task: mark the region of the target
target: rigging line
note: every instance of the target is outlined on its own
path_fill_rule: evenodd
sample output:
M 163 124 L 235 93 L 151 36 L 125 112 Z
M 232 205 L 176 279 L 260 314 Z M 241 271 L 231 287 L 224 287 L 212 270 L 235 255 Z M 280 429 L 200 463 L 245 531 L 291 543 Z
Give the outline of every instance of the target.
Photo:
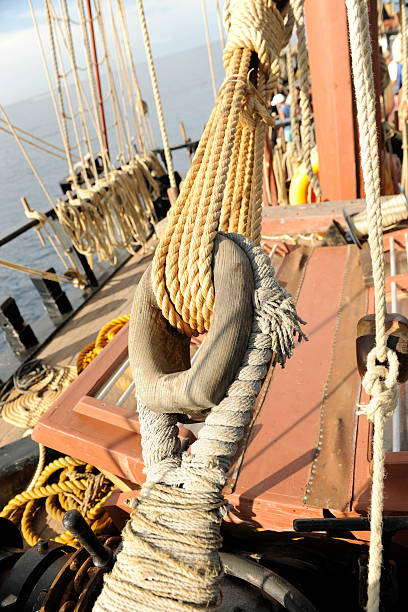
M 78 151 L 82 167 L 81 175 L 88 189 L 91 185 L 86 170 L 85 158 L 83 153 L 77 124 L 74 118 L 74 113 L 72 99 L 67 79 L 63 78 L 63 81 L 69 110 L 72 118 L 72 125 L 75 137 L 78 147 Z M 64 66 L 61 48 L 58 36 L 55 36 L 56 45 L 55 45 L 59 61 L 64 70 Z M 52 0 L 46 0 L 47 4 L 50 8 L 50 16 L 52 20 L 56 13 L 53 5 Z M 75 186 L 78 190 L 78 185 Z
M 61 80 L 59 67 L 58 63 L 57 48 L 51 12 L 52 6 L 51 0 L 45 0 L 45 4 L 46 8 L 50 43 L 51 45 L 54 69 L 56 80 L 61 119 L 62 121 L 64 138 L 67 144 L 67 149 L 69 146 L 69 136 L 67 122 L 67 115 L 65 111 L 65 107 L 63 93 L 61 85 Z M 72 179 L 75 190 L 78 188 L 76 173 L 73 166 L 71 157 L 69 155 L 69 164 L 70 178 Z M 80 146 L 77 140 L 79 158 L 82 160 L 82 156 Z M 74 112 L 70 109 L 71 114 Z
M 88 112 L 93 125 L 94 129 L 97 130 L 97 128 L 90 105 L 88 98 L 81 80 L 78 77 L 77 80 L 79 86 L 79 90 L 83 97 L 77 94 L 79 110 L 72 115 L 74 116 L 69 118 L 72 120 L 78 116 L 81 116 L 82 112 Z M 61 37 L 69 55 L 74 67 L 77 66 L 75 58 L 73 42 L 72 41 L 72 35 L 71 38 L 71 46 L 68 42 L 60 25 L 58 24 L 59 29 Z M 84 120 L 82 124 L 84 133 L 88 132 L 87 122 Z M 93 161 L 94 160 L 94 156 L 92 151 L 89 151 Z M 72 48 L 73 54 L 73 61 L 70 52 L 70 48 Z M 83 107 L 82 102 L 82 98 L 85 102 L 86 108 Z M 69 14 L 67 14 L 68 18 L 68 21 L 64 20 L 65 23 L 69 23 Z M 62 12 L 61 1 L 60 1 L 60 7 Z M 70 31 L 68 28 L 68 33 L 70 36 Z M 74 70 L 73 68 L 70 72 Z M 95 176 L 96 179 L 97 172 Z M 96 173 L 96 167 L 95 168 Z
M 96 130 L 96 125 L 92 113 L 87 95 L 83 85 L 79 78 L 78 81 L 82 96 L 86 106 L 85 112 L 89 112 L 93 126 Z M 57 23 L 63 43 L 69 55 L 70 55 L 68 42 L 61 27 L 59 23 Z M 80 108 L 77 112 L 73 113 L 72 117 L 67 116 L 68 119 L 72 120 L 81 114 Z M 60 75 L 66 78 L 69 75 L 74 72 L 74 68 L 71 68 L 69 71 L 65 72 Z M 60 19 L 56 17 L 55 10 L 54 13 L 54 18 L 57 22 L 62 21 L 66 22 L 65 19 Z M 102 62 L 98 62 L 98 66 L 100 66 L 106 58 L 106 54 L 104 54 Z M 79 68 L 81 70 L 87 70 L 87 67 L 83 68 Z M 75 67 L 78 69 L 77 65 L 75 60 Z M 60 1 L 60 7 L 61 5 L 61 0 Z M 96 64 L 93 62 L 94 66 Z M 74 49 L 73 44 L 72 47 Z
M 73 283 L 74 279 L 55 273 L 44 271 L 34 268 L 26 266 L 0 259 L 0 266 L 6 267 L 8 268 L 48 280 L 56 282 Z
M 216 0 L 217 19 L 220 35 L 220 39 L 223 51 L 225 44 L 224 35 L 224 31 L 222 21 L 220 8 L 219 4 L 219 0 Z
M 137 0 L 137 2 L 142 30 L 146 53 L 151 79 L 161 133 L 162 137 L 163 145 L 170 185 L 173 190 L 177 190 L 177 186 L 175 178 L 171 151 L 169 146 L 167 133 L 162 106 L 157 78 L 152 55 L 150 41 L 144 12 L 143 1 L 141 0 Z
M 96 89 L 98 96 L 98 110 L 99 108 L 98 119 L 100 120 L 101 132 L 102 135 L 107 158 L 109 159 L 109 145 L 107 136 L 104 104 L 102 98 L 102 94 L 100 74 L 97 51 L 95 41 L 94 25 L 92 17 L 92 13 L 91 0 L 86 0 L 88 22 L 84 21 L 84 29 L 86 33 L 86 37 L 88 52 L 88 63 L 90 56 L 90 50 L 92 50 L 92 58 L 93 62 L 90 69 L 93 77 L 92 83 L 96 84 Z M 81 1 L 81 14 L 84 15 L 84 8 Z M 103 59 L 106 60 L 106 52 Z M 90 46 L 90 42 L 92 43 L 92 47 Z M 89 28 L 89 36 L 88 33 L 88 26 Z
M 29 0 L 29 4 L 32 17 L 36 32 L 37 39 L 39 44 L 42 60 L 45 70 L 50 93 L 59 128 L 63 143 L 70 176 L 74 179 L 76 186 L 76 182 L 71 153 L 71 149 L 68 134 L 66 123 L 62 119 L 60 112 L 59 112 L 57 103 L 45 53 L 33 7 L 32 0 Z M 47 17 L 49 23 L 49 11 L 46 3 Z M 52 44 L 52 51 L 55 59 L 55 50 Z M 59 94 L 59 87 L 58 89 L 58 96 Z
M 136 111 L 138 115 L 141 130 L 143 134 L 142 141 L 143 146 L 151 149 L 155 148 L 155 142 L 150 121 L 147 115 L 149 114 L 144 112 L 143 103 L 139 84 L 136 73 L 135 66 L 130 44 L 129 35 L 125 13 L 123 2 L 123 0 L 116 0 L 116 5 L 119 15 L 121 27 L 129 65 L 130 65 L 133 89 L 136 100 Z
M 21 141 L 48 154 L 64 161 L 66 161 L 66 157 L 55 152 L 47 149 L 38 144 L 27 139 L 22 136 L 20 136 Z M 9 135 L 13 136 L 13 133 L 5 128 L 1 126 L 0 127 L 0 131 L 1 131 Z
M 58 152 L 65 154 L 65 150 L 62 148 L 31 133 L 21 128 L 20 128 L 14 124 L 13 126 L 16 131 L 21 133 L 36 141 L 37 141 Z M 0 118 L 0 122 L 3 123 L 7 123 L 4 121 L 5 120 Z M 23 137 L 22 140 L 24 140 Z M 64 159 L 65 161 L 65 156 Z
M 202 9 L 204 24 L 206 40 L 210 69 L 214 98 L 215 103 L 217 99 L 217 92 L 212 53 L 210 40 L 209 33 L 207 16 L 205 0 L 202 0 L 201 5 L 202 3 Z
M 124 117 L 124 121 L 125 131 L 128 143 L 127 145 L 128 149 L 129 159 L 134 158 L 132 143 L 132 139 L 130 134 L 130 130 L 128 112 L 127 108 L 133 106 L 131 96 L 128 89 L 128 105 L 125 98 L 124 80 L 126 81 L 124 64 L 123 63 L 123 58 L 120 46 L 119 39 L 112 9 L 112 3 L 108 1 L 111 19 L 111 23 L 114 36 L 116 56 L 117 76 L 118 74 L 122 103 L 122 110 Z M 141 150 L 140 141 L 140 135 L 136 121 L 135 125 L 138 144 L 138 149 Z
M 105 176 L 108 174 L 108 167 L 112 167 L 107 149 L 107 139 L 105 143 L 102 129 L 101 118 L 98 106 L 96 87 L 94 71 L 93 71 L 89 36 L 86 24 L 83 0 L 78 0 L 77 4 L 82 28 L 82 33 L 85 50 L 88 73 L 88 78 L 90 85 L 94 117 L 95 121 L 96 137 L 98 140 L 101 153 Z M 101 109 L 101 113 L 103 113 L 103 109 Z
M 32 162 L 30 157 L 26 151 L 22 143 L 20 138 L 16 132 L 7 115 L 5 110 L 0 103 L 0 110 L 9 128 L 17 142 L 24 156 L 30 167 L 37 179 L 44 193 L 51 205 L 55 211 L 55 206 L 52 198 L 49 192 L 45 186 L 38 172 L 34 166 Z
M 83 136 L 87 146 L 88 152 L 91 156 L 90 163 L 91 161 L 91 168 L 95 181 L 98 177 L 95 161 L 95 156 L 92 149 L 92 145 L 89 137 L 89 133 L 82 99 L 80 83 L 78 75 L 74 47 L 72 37 L 72 33 L 68 17 L 68 11 L 67 0 L 60 0 L 60 7 L 64 16 L 64 20 L 67 32 L 68 51 L 71 62 L 74 75 L 74 80 L 77 98 L 78 107 L 78 111 L 81 118 Z
M 125 135 L 125 131 L 123 123 L 123 116 L 122 116 L 116 90 L 109 54 L 104 23 L 104 18 L 102 12 L 101 5 L 99 0 L 94 0 L 94 5 L 96 6 L 98 13 L 98 24 L 106 58 L 106 67 L 109 83 L 110 90 L 112 94 L 112 107 L 115 120 L 117 124 L 116 130 L 118 145 L 119 143 L 119 154 L 123 162 L 125 162 L 125 158 L 124 153 L 125 149 L 122 136 L 122 131 Z
M 114 35 L 116 49 L 126 88 L 128 99 L 128 105 L 131 111 L 137 142 L 137 146 L 138 150 L 146 150 L 142 139 L 139 123 L 136 116 L 134 99 L 131 88 L 130 83 L 128 67 L 126 63 L 118 32 L 117 25 L 114 17 L 112 0 L 109 0 L 109 5 L 112 27 Z M 118 67 L 118 72 L 120 77 L 119 65 Z M 125 101 L 122 102 L 125 106 Z

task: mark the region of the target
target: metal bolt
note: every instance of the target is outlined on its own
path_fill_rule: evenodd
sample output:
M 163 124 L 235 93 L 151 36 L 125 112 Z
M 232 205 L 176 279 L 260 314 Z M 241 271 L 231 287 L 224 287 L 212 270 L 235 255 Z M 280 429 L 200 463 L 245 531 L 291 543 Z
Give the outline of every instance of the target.
M 73 559 L 71 562 L 69 567 L 72 572 L 76 572 L 79 568 L 80 565 L 78 559 Z
M 48 541 L 44 540 L 40 540 L 37 544 L 37 551 L 39 552 L 43 552 L 47 550 L 48 548 Z

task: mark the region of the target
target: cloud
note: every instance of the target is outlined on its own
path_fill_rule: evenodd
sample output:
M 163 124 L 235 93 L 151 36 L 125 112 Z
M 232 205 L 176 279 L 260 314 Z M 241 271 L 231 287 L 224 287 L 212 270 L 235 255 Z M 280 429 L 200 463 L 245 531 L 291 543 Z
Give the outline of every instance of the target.
M 48 87 L 34 28 L 26 6 L 20 6 L 19 10 L 14 2 L 0 0 L 0 21 L 3 31 L 0 37 L 0 100 L 4 105 L 46 92 Z M 206 44 L 201 9 L 201 0 L 145 0 L 144 4 L 153 53 L 154 57 L 161 57 Z M 125 0 L 125 8 L 132 49 L 136 63 L 145 62 L 145 53 L 135 0 Z M 34 6 L 52 74 L 51 55 L 48 43 L 48 26 L 42 0 L 34 0 Z M 219 37 L 214 0 L 206 0 L 211 39 L 217 41 Z M 81 28 L 73 24 L 72 28 L 78 63 L 85 67 L 85 59 L 83 50 Z M 107 1 L 103 0 L 105 11 L 105 26 L 107 30 L 108 47 L 111 51 L 111 57 L 115 58 L 115 47 L 111 29 Z M 69 6 L 73 19 L 78 20 L 76 0 L 69 0 Z M 103 54 L 99 39 L 97 41 L 101 57 Z M 66 59 L 66 69 L 71 67 Z M 56 9 L 59 3 L 53 2 Z

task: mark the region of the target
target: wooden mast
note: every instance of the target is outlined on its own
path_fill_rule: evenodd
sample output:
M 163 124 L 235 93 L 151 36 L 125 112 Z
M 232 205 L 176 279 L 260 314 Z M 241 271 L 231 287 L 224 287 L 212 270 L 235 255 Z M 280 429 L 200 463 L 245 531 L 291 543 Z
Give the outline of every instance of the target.
M 91 3 L 91 0 L 86 0 L 87 7 L 91 41 L 92 45 L 92 50 L 94 65 L 97 88 L 98 95 L 98 99 L 101 122 L 104 144 L 108 157 L 109 155 L 109 147 L 108 143 L 107 132 L 104 109 L 102 92 L 101 87 L 99 69 L 95 40 L 93 22 Z
M 328 201 L 349 200 L 364 196 L 361 178 L 358 133 L 350 61 L 349 38 L 345 3 L 331 0 L 306 0 L 304 5 L 307 32 L 316 140 L 319 153 L 319 178 L 323 194 L 322 199 Z M 373 44 L 373 65 L 377 104 L 377 133 L 381 142 L 381 118 L 379 110 L 379 98 L 378 79 L 379 73 L 378 46 Z M 378 41 L 376 0 L 369 0 L 371 38 Z

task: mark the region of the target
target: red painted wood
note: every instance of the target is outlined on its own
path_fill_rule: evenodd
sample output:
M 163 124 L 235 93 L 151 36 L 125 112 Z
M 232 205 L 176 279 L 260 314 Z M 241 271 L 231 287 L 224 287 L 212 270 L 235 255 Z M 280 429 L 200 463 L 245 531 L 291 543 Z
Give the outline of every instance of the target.
M 358 197 L 358 179 L 357 174 L 358 162 L 353 109 L 353 100 L 346 11 L 345 3 L 331 0 L 305 0 L 305 17 L 306 23 L 316 137 L 319 156 L 319 176 L 324 200 L 344 200 Z
M 289 361 L 283 370 L 277 369 L 267 392 L 263 406 L 253 428 L 235 489 L 229 499 L 234 505 L 240 520 L 253 522 L 266 528 L 283 530 L 292 528 L 292 520 L 298 516 L 321 516 L 321 509 L 315 509 L 302 505 L 310 470 L 318 440 L 320 409 L 329 368 L 330 356 L 347 254 L 347 249 L 340 247 L 316 249 L 311 257 L 297 305 L 298 312 L 308 323 L 306 330 L 310 338 L 309 342 L 297 346 L 294 358 Z

